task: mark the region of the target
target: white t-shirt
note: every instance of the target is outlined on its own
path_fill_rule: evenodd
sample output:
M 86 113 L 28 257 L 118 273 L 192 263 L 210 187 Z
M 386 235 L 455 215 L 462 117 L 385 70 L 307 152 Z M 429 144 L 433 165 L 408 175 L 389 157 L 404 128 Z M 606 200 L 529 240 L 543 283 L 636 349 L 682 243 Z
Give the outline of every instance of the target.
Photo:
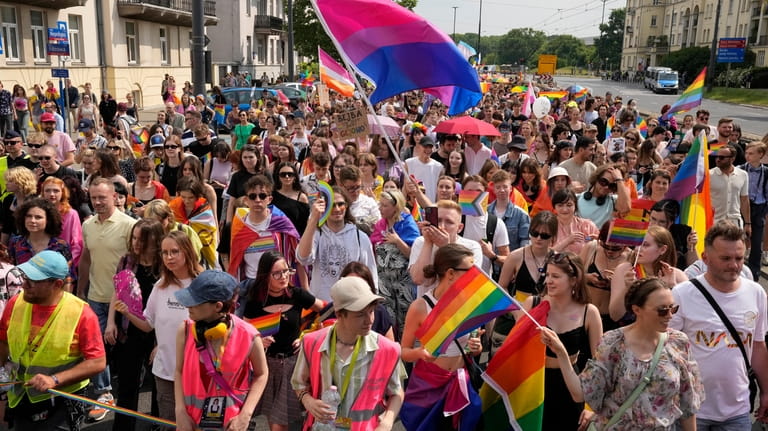
M 408 169 L 408 173 L 414 176 L 417 180 L 422 181 L 425 189 L 425 195 L 433 202 L 435 202 L 437 194 L 437 184 L 444 167 L 443 165 L 435 160 L 430 158 L 427 163 L 422 163 L 417 157 L 413 157 L 406 160 L 405 164 Z
M 245 278 L 252 279 L 256 279 L 258 266 L 261 256 L 268 250 L 258 246 L 261 242 L 257 239 L 251 247 L 246 248 L 243 258 L 245 274 Z M 250 220 L 250 217 L 246 216 L 245 219 L 245 224 L 257 232 L 260 237 L 272 237 L 272 233 L 268 229 L 271 222 L 271 210 L 266 219 L 262 222 L 257 224 Z
M 675 303 L 681 306 L 679 310 L 673 317 L 668 325 L 687 334 L 691 342 L 693 354 L 698 364 L 706 396 L 696 417 L 720 422 L 750 412 L 748 380 L 742 354 L 736 343 L 732 339 L 728 330 L 706 299 L 689 280 L 674 287 L 672 291 Z M 735 328 L 742 336 L 747 353 L 751 359 L 753 342 L 764 342 L 767 328 L 766 315 L 768 306 L 766 293 L 760 285 L 752 281 L 740 278 L 740 286 L 735 292 L 723 293 L 711 287 L 703 274 L 697 278 L 720 306 Z
M 482 216 L 465 216 L 464 231 L 462 237 L 469 240 L 477 241 L 486 238 L 487 234 L 486 229 L 488 219 L 487 213 Z M 498 247 L 509 246 L 509 241 L 506 226 L 501 217 L 497 217 L 497 221 L 494 233 L 492 245 L 495 251 Z M 481 269 L 491 276 L 491 260 L 483 254 Z
M 482 250 L 477 242 L 458 236 L 456 243 L 464 246 L 472 250 L 476 267 L 482 268 L 480 263 L 482 262 L 483 257 Z M 424 238 L 420 236 L 414 242 L 411 248 L 411 252 L 409 260 L 409 268 L 415 264 L 421 252 L 424 245 Z M 417 297 L 420 297 L 434 288 L 437 284 L 436 281 L 427 285 L 417 285 Z M 439 247 L 432 245 L 432 263 L 434 260 L 434 255 Z
M 164 288 L 158 287 L 162 279 L 155 284 L 148 299 L 144 314 L 148 323 L 154 328 L 158 347 L 153 363 L 152 371 L 154 375 L 163 379 L 173 381 L 176 364 L 176 341 L 178 329 L 185 320 L 189 318 L 188 309 L 177 301 L 174 293 L 186 287 L 191 283 L 192 279 L 183 279 L 180 286 L 173 283 Z

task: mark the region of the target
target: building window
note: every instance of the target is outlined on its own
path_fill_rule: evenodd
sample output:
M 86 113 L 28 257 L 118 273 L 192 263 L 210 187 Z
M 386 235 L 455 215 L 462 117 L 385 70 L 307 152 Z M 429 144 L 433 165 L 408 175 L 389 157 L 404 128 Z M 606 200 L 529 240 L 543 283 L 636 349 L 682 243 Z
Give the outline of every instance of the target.
M 4 46 L 3 46 L 6 59 L 10 61 L 20 61 L 20 55 L 18 25 L 15 8 L 11 7 L 0 7 L 0 21 L 2 28 L 2 39 Z
M 734 0 L 729 0 L 728 9 L 728 15 L 733 14 Z
M 81 34 L 80 32 L 82 25 L 82 17 L 79 15 L 69 15 L 68 16 L 68 26 L 70 49 L 70 59 L 74 62 L 83 62 L 82 49 L 83 51 Z
M 268 11 L 267 0 L 259 0 L 259 4 L 257 14 L 260 15 L 268 15 Z
M 251 64 L 252 63 L 251 59 L 253 58 L 252 47 L 252 41 L 251 36 L 246 36 L 246 58 L 248 59 L 247 64 Z
M 663 4 L 662 0 L 653 0 L 652 4 L 655 6 L 658 6 Z
M 128 64 L 136 64 L 138 61 L 138 54 L 137 31 L 137 23 L 128 21 L 125 24 L 126 44 L 127 54 L 127 58 Z
M 162 26 L 159 30 L 159 36 L 161 56 L 161 64 L 169 64 L 170 60 L 170 52 L 167 33 L 167 29 Z
M 46 50 L 47 37 L 46 33 L 47 33 L 45 18 L 45 13 L 41 11 L 33 11 L 30 11 L 31 24 L 30 27 L 33 45 L 33 57 L 36 62 L 43 62 L 47 61 Z
M 254 52 L 254 57 L 257 64 L 265 64 L 266 58 L 266 52 L 265 39 L 262 37 L 256 39 L 256 46 Z
M 759 51 L 758 51 L 756 59 L 756 65 L 759 66 L 764 66 L 765 64 L 765 51 L 763 50 Z
M 650 26 L 652 27 L 656 27 L 657 25 L 657 17 L 656 15 L 652 15 L 651 18 Z

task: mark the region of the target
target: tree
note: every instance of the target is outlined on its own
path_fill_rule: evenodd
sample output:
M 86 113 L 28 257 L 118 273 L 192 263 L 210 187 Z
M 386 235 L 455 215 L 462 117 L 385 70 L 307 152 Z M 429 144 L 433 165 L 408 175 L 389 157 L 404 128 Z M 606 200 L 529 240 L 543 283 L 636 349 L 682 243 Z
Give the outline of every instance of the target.
M 608 64 L 617 65 L 621 64 L 621 54 L 623 45 L 626 11 L 624 8 L 611 11 L 608 22 L 600 25 L 601 36 L 595 39 L 596 54 L 600 64 L 608 58 Z
M 704 67 L 708 65 L 711 50 L 707 47 L 687 47 L 670 53 L 662 58 L 660 62 L 661 66 L 669 67 L 677 71 L 681 76 L 685 75 L 686 79 L 686 83 L 694 79 Z
M 586 66 L 587 62 L 587 50 L 583 41 L 571 35 L 558 35 L 550 37 L 540 49 L 540 54 L 552 54 L 558 56 L 558 62 L 557 67 L 572 66 Z
M 333 43 L 321 25 L 309 0 L 293 0 L 293 4 L 294 14 L 293 18 L 294 40 L 294 47 L 300 56 L 304 56 L 313 58 L 317 58 L 317 45 L 340 61 L 340 58 Z M 397 0 L 398 4 L 411 10 L 417 5 L 418 0 Z M 283 2 L 286 4 L 285 8 L 287 14 L 287 2 Z
M 497 45 L 498 53 L 498 62 L 502 64 L 511 64 L 518 63 L 520 59 L 524 59 L 527 64 L 534 64 L 536 59 L 536 54 L 546 41 L 546 36 L 544 32 L 528 28 L 511 29 L 508 33 L 500 37 Z

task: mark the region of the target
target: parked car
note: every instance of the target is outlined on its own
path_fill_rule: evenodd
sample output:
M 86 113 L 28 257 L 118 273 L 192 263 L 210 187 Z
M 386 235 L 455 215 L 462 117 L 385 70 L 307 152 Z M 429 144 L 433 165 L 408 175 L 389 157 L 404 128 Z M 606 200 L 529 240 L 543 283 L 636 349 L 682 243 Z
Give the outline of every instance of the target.
M 227 118 L 232 109 L 232 105 L 236 103 L 240 110 L 248 110 L 250 107 L 252 102 L 257 102 L 263 98 L 265 90 L 271 97 L 277 97 L 277 93 L 274 89 L 258 87 L 228 87 L 222 89 L 222 94 L 227 102 L 225 105 L 225 119 Z M 229 131 L 225 124 L 219 124 L 218 127 L 217 133 L 228 133 Z
M 285 84 L 280 84 L 282 85 L 277 85 L 270 87 L 270 89 L 282 91 L 289 100 L 293 103 L 297 103 L 298 99 L 302 98 L 302 99 L 306 100 L 307 96 L 306 92 L 304 91 Z

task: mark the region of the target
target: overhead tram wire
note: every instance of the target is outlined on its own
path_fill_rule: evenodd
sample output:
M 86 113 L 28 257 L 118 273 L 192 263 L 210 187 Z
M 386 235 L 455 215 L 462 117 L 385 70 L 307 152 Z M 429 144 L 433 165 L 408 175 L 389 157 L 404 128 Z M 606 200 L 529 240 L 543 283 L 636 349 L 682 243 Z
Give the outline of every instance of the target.
M 558 23 L 572 18 L 577 17 L 586 13 L 597 9 L 602 8 L 602 1 L 599 1 L 597 6 L 593 7 L 593 8 L 569 15 L 558 18 Z M 552 15 L 552 16 L 537 24 L 534 28 L 539 27 L 546 23 L 550 21 L 552 17 L 557 15 L 559 12 Z M 619 0 L 606 0 L 606 4 L 614 2 Z M 571 8 L 572 11 L 575 8 Z M 548 25 L 544 26 L 548 28 Z M 582 25 L 578 27 L 584 27 Z M 551 24 L 555 24 L 553 23 L 549 22 Z

